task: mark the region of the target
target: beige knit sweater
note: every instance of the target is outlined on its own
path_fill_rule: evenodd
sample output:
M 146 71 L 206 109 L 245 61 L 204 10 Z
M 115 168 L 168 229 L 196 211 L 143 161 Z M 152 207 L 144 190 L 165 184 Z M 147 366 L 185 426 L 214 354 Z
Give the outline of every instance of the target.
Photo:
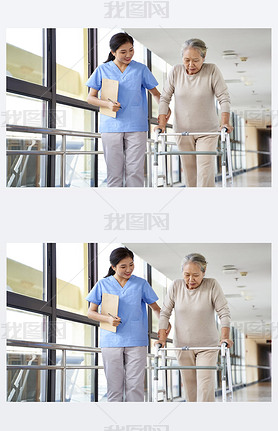
M 173 93 L 175 97 L 174 119 L 173 124 L 175 132 L 181 132 L 185 131 L 194 132 L 213 132 L 218 131 L 220 124 L 216 111 L 215 96 L 220 104 L 221 112 L 230 112 L 230 99 L 227 87 L 220 71 L 215 64 L 203 63 L 201 70 L 197 73 L 192 75 L 188 75 L 183 64 L 174 65 L 169 75 L 160 98 L 159 109 L 159 114 L 167 114 L 169 106 Z
M 218 315 L 221 323 L 221 327 L 230 327 L 230 313 L 225 296 L 219 284 L 215 279 L 209 278 L 203 278 L 201 285 L 195 289 L 188 289 L 183 279 L 175 280 L 171 285 L 165 298 L 163 306 L 160 313 L 159 325 L 159 329 L 167 329 L 169 320 L 173 309 L 175 310 L 174 341 L 176 347 L 188 346 L 193 347 L 199 347 L 218 346 L 220 339 L 215 320 L 215 311 Z

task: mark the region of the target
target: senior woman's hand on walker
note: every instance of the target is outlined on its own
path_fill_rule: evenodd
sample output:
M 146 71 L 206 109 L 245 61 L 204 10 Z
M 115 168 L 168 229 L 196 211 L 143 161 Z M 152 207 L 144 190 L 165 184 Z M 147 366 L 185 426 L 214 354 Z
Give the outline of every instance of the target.
M 221 124 L 220 129 L 221 130 L 224 128 L 226 128 L 227 133 L 231 133 L 234 128 L 229 124 Z
M 167 115 L 163 114 L 160 114 L 158 117 L 158 124 L 159 125 L 155 126 L 154 130 L 161 129 L 162 131 L 162 133 L 164 133 L 166 128 L 167 120 Z
M 232 347 L 233 343 L 234 344 L 232 340 L 228 339 L 221 339 L 220 342 L 221 343 L 219 344 L 226 343 L 228 348 Z
M 158 335 L 159 339 L 153 344 L 161 344 L 163 348 L 164 346 L 165 348 L 167 336 L 167 332 L 169 328 L 168 326 L 167 330 L 165 329 L 161 329 L 158 331 Z M 168 334 L 170 332 L 169 330 Z

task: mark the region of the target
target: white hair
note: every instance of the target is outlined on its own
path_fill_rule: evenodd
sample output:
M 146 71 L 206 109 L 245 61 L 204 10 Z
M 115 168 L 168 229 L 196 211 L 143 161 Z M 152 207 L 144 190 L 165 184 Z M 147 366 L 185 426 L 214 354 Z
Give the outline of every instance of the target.
M 205 258 L 205 257 L 200 254 L 196 253 L 192 253 L 185 256 L 185 257 L 182 262 L 182 272 L 183 270 L 185 265 L 189 263 L 194 263 L 198 265 L 203 273 L 205 273 L 207 266 L 207 262 Z
M 199 51 L 200 54 L 202 58 L 205 58 L 207 51 L 208 47 L 207 49 L 205 42 L 202 41 L 202 40 L 194 38 L 193 38 L 184 42 L 184 43 L 182 46 L 182 57 L 184 52 L 184 51 L 189 48 L 193 48 Z

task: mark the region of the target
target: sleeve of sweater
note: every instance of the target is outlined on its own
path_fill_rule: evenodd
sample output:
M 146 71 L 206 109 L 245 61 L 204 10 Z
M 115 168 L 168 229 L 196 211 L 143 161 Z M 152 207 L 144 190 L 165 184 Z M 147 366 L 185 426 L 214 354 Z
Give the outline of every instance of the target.
M 216 97 L 219 102 L 221 108 L 221 112 L 230 112 L 230 98 L 227 86 L 221 72 L 220 71 L 216 65 L 215 64 L 212 73 L 212 83 L 214 91 Z
M 175 67 L 173 67 L 170 72 L 161 94 L 159 103 L 159 107 L 158 112 L 159 110 L 159 115 L 161 114 L 165 114 L 165 116 L 168 112 L 170 102 L 175 89 L 174 82 L 174 71 Z
M 174 281 L 170 286 L 165 298 L 164 301 L 163 305 L 160 312 L 159 325 L 159 329 L 167 329 L 168 327 L 170 317 L 175 304 L 174 297 Z
M 230 312 L 227 301 L 223 292 L 219 284 L 215 279 L 212 291 L 212 299 L 215 310 L 220 320 L 221 326 L 222 327 L 230 327 L 231 317 Z

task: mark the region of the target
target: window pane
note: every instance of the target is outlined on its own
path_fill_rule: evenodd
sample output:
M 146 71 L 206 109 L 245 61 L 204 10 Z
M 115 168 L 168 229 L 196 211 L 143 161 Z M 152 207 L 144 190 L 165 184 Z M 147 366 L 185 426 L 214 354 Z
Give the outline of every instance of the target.
M 66 374 L 66 402 L 89 402 L 95 400 L 94 386 L 95 378 L 95 371 L 90 369 L 85 370 L 81 369 L 67 369 Z M 57 340 L 58 344 L 85 346 L 94 347 L 95 345 L 95 327 L 88 325 L 61 319 L 57 319 L 57 323 L 63 330 Z M 75 366 L 83 365 L 90 366 L 95 364 L 95 354 L 85 353 L 81 351 L 72 351 L 68 350 L 66 353 L 66 364 L 70 366 Z M 56 374 L 56 401 L 61 401 L 61 371 Z M 62 352 L 58 350 L 56 359 L 57 365 L 61 365 Z
M 7 49 L 7 76 L 19 79 L 41 85 L 45 85 L 46 77 L 44 71 L 45 65 L 45 30 L 37 28 L 11 28 L 6 31 Z
M 70 154 L 66 154 L 66 172 L 65 187 L 76 187 L 80 188 L 87 187 L 91 187 L 95 186 L 95 158 L 98 157 L 94 155 Z M 62 105 L 57 105 L 57 110 L 60 119 L 57 127 L 63 130 L 67 130 L 91 132 L 95 132 L 95 113 L 88 110 Z M 93 138 L 91 139 L 82 137 L 66 136 L 66 150 L 69 152 L 95 151 L 97 147 L 97 139 Z M 61 186 L 61 159 L 60 156 L 56 158 L 56 177 L 55 182 L 56 186 Z M 56 150 L 62 150 L 62 137 L 58 135 L 56 141 Z
M 152 286 L 158 297 L 159 298 L 157 302 L 160 307 L 162 307 L 164 298 L 166 293 L 167 282 L 167 278 L 153 267 L 152 268 Z M 158 319 L 154 312 L 153 314 L 152 312 L 152 332 L 158 332 Z
M 102 155 L 101 153 L 99 156 L 98 154 L 98 187 L 106 187 L 107 185 L 107 168 L 103 153 Z M 101 139 L 99 140 L 98 149 L 99 151 L 103 152 L 103 147 Z
M 67 28 L 59 29 L 56 30 L 56 41 L 57 51 L 56 55 L 57 67 L 57 93 L 70 97 L 78 99 L 86 100 L 88 91 L 85 83 L 87 79 L 88 57 L 88 29 L 76 28 Z
M 57 261 L 56 265 L 57 271 L 57 308 L 80 314 L 87 315 L 87 303 L 85 299 L 88 292 L 88 244 L 66 243 L 65 244 L 56 244 L 56 251 Z
M 147 64 L 147 49 L 141 43 L 134 39 L 134 55 L 133 59 L 138 62 L 145 64 Z
M 18 95 L 7 93 L 6 102 L 6 124 L 15 125 L 29 126 L 34 127 L 47 127 L 47 108 L 46 101 L 41 100 L 34 98 Z
M 7 370 L 7 401 L 12 402 L 29 401 L 27 402 L 46 401 L 46 371 L 36 370 L 23 370 L 19 368 Z M 6 335 L 7 339 L 31 341 L 34 342 L 42 342 L 46 341 L 47 335 L 47 318 L 41 315 L 29 312 L 9 308 L 7 311 Z M 46 350 L 30 347 L 7 346 L 7 365 L 47 365 L 47 354 Z
M 167 78 L 167 63 L 162 59 L 158 56 L 156 54 L 152 53 L 152 72 L 154 76 L 158 82 L 158 86 L 157 87 L 160 93 L 162 93 L 163 87 L 165 82 Z M 154 100 L 152 97 L 152 117 L 157 118 L 158 116 L 158 105 Z
M 45 261 L 45 248 L 43 244 L 29 243 L 22 244 L 10 243 L 7 246 L 7 290 L 13 292 L 39 299 L 45 300 L 46 291 L 44 278 L 45 268 L 44 259 Z
M 6 135 L 7 146 L 7 150 L 16 150 L 14 151 L 28 150 L 31 154 L 12 154 L 7 156 L 7 187 L 44 187 L 46 184 L 46 170 L 47 156 L 40 156 L 32 154 L 33 151 L 47 150 L 48 137 L 39 133 L 19 132 L 8 131 Z M 47 102 L 32 98 L 11 94 L 7 94 L 6 101 L 6 118 L 7 124 L 34 127 L 46 127 L 47 123 Z

